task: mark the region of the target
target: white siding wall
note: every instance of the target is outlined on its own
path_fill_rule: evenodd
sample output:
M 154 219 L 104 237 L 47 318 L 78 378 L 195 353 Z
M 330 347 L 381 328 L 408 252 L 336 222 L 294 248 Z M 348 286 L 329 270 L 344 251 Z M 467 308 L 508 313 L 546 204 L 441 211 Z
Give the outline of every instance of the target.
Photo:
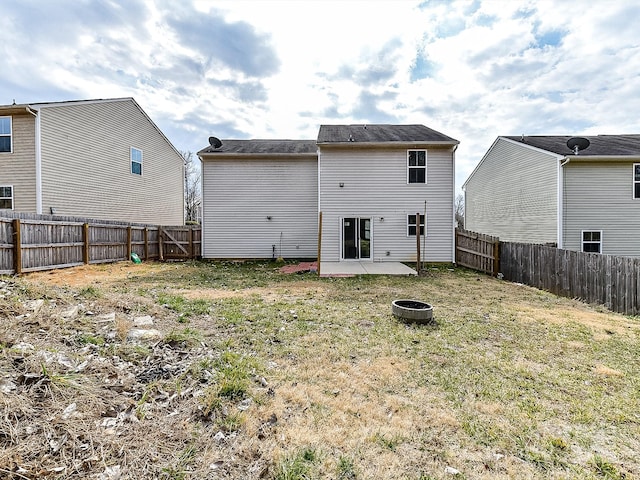
M 13 185 L 14 211 L 19 212 L 36 213 L 35 146 L 35 118 L 30 115 L 12 115 L 12 131 L 13 153 L 0 153 L 0 185 Z
M 416 261 L 416 238 L 407 236 L 407 216 L 419 213 L 423 216 L 427 201 L 427 227 L 426 250 L 421 251 L 424 261 L 439 262 L 452 262 L 453 234 L 453 157 L 451 149 L 430 149 L 427 153 L 427 184 L 407 184 L 407 149 L 344 149 L 326 148 L 321 150 L 320 165 L 320 209 L 323 214 L 322 237 L 322 261 L 341 261 L 341 219 L 345 217 L 372 217 L 372 261 Z M 340 182 L 344 182 L 344 188 L 339 186 Z
M 203 161 L 203 258 L 272 258 L 274 244 L 276 257 L 291 258 L 317 258 L 317 160 L 313 158 L 298 159 L 238 160 L 219 159 Z
M 504 241 L 531 243 L 552 243 L 557 241 L 557 175 L 558 161 L 555 156 L 503 139 L 499 138 L 467 182 L 465 188 L 465 229 L 499 237 Z
M 43 213 L 48 214 L 51 206 L 56 208 L 56 213 L 62 215 L 86 216 L 92 218 L 170 225 L 181 225 L 184 221 L 184 182 L 182 158 L 154 127 L 136 105 L 129 100 L 111 102 L 76 104 L 40 108 L 42 137 L 42 163 Z M 130 150 L 132 146 L 143 150 L 142 176 L 131 174 Z
M 581 230 L 602 231 L 602 253 L 607 254 L 627 256 L 640 256 L 640 200 L 633 200 L 633 162 L 580 162 L 572 159 L 564 168 L 564 248 L 581 251 Z

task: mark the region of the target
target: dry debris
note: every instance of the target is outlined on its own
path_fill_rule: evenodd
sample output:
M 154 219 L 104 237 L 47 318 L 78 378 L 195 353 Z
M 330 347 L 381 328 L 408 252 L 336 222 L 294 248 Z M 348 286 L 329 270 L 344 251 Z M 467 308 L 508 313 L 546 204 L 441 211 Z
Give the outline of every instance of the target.
M 220 354 L 203 341 L 171 334 L 177 323 L 156 307 L 155 315 L 143 315 L 105 302 L 88 305 L 67 302 L 75 299 L 59 292 L 44 298 L 28 298 L 29 293 L 17 280 L 0 281 L 0 465 L 0 478 L 17 479 L 55 478 L 108 480 L 146 478 L 230 478 L 238 478 L 238 458 L 245 454 L 234 450 L 235 431 L 222 428 L 225 416 L 252 408 L 251 398 L 236 398 L 237 411 L 224 404 L 219 410 L 203 408 L 203 400 L 217 372 L 207 368 Z M 275 423 L 274 417 L 263 424 L 259 435 L 264 435 Z M 256 390 L 266 390 L 268 381 L 262 377 L 256 380 Z M 206 454 L 193 461 L 194 448 Z M 260 458 L 252 458 L 252 462 L 241 462 L 251 466 Z

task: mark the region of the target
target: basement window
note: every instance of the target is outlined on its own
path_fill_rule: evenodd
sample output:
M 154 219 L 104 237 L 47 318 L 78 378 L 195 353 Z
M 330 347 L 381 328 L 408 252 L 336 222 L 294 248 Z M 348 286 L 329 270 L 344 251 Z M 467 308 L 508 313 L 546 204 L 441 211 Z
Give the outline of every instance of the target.
M 133 147 L 129 150 L 131 151 L 130 155 L 131 161 L 131 174 L 142 175 L 142 161 L 143 159 L 142 150 Z
M 13 210 L 13 186 L 7 185 L 0 185 L 0 209 L 6 209 Z
M 417 226 L 416 221 L 417 223 L 417 215 L 408 215 L 407 220 L 407 236 L 416 236 Z M 425 216 L 420 214 L 420 235 L 423 236 L 425 235 Z
M 0 153 L 12 153 L 12 117 L 8 116 L 2 116 L 0 119 Z
M 602 231 L 582 231 L 582 252 L 591 253 L 601 253 L 602 241 Z
M 407 153 L 407 163 L 408 167 L 407 178 L 407 183 L 426 183 L 426 164 L 427 154 L 426 150 L 409 150 Z

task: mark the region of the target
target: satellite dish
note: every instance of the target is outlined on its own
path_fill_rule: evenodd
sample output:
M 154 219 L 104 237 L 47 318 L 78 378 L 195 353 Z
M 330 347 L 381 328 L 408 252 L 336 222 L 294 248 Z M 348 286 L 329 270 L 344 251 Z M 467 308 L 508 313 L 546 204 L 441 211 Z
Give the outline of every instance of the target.
M 222 144 L 221 140 L 216 137 L 212 136 L 210 137 L 209 138 L 209 142 L 212 147 L 218 149 L 216 148 L 220 148 L 222 145 Z
M 566 142 L 567 146 L 570 150 L 574 151 L 575 155 L 578 155 L 580 151 L 584 150 L 590 146 L 590 142 L 587 138 L 581 137 L 572 137 Z

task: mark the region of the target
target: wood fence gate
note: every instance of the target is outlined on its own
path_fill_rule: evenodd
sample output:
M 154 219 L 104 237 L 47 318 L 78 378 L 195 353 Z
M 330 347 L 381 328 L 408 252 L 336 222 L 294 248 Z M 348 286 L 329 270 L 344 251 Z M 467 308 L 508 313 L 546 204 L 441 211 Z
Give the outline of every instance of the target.
M 498 274 L 500 266 L 500 238 L 460 229 L 456 229 L 455 234 L 455 248 L 456 264 L 486 273 L 495 276 Z
M 159 256 L 161 260 L 182 260 L 201 257 L 201 229 L 188 226 L 180 227 L 159 227 Z

